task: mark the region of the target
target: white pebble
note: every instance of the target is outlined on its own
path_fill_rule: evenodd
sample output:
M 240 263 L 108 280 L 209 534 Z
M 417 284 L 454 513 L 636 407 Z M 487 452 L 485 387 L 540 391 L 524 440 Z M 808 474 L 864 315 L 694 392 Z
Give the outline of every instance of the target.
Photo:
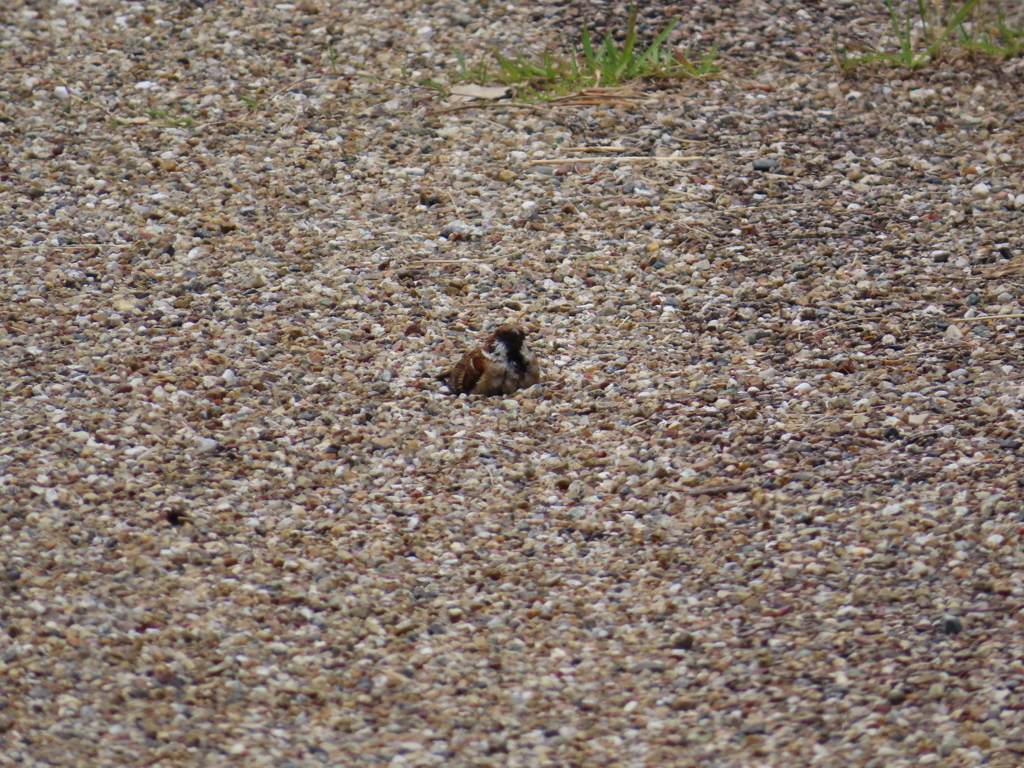
M 210 453 L 216 450 L 219 446 L 219 442 L 212 438 L 197 438 L 195 442 L 198 450 L 202 453 Z
M 918 105 L 927 105 L 934 101 L 936 94 L 935 90 L 927 88 L 911 90 L 908 94 L 909 99 L 914 103 Z
M 920 560 L 915 560 L 912 564 L 909 570 L 909 575 L 914 578 L 919 578 L 929 573 L 930 569 L 927 564 Z

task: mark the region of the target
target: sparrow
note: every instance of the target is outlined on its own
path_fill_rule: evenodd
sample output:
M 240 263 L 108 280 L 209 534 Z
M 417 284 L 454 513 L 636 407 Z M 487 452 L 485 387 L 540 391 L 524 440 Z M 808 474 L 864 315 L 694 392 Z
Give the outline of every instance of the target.
M 438 376 L 438 380 L 445 382 L 452 394 L 471 393 L 485 395 L 510 394 L 519 389 L 531 386 L 539 381 L 540 373 L 536 357 L 525 344 L 525 334 L 520 327 L 505 325 L 496 329 L 481 347 L 465 355 L 454 367 Z

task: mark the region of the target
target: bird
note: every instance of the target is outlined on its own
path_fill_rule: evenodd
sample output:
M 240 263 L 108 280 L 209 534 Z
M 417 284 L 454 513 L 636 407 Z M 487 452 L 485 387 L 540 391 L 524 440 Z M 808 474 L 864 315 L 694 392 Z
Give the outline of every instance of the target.
M 531 386 L 540 380 L 539 364 L 535 355 L 526 345 L 524 331 L 517 326 L 504 325 L 499 327 L 490 335 L 482 346 L 468 353 L 450 369 L 437 376 L 438 380 L 445 382 L 452 394 L 508 395 L 519 389 Z

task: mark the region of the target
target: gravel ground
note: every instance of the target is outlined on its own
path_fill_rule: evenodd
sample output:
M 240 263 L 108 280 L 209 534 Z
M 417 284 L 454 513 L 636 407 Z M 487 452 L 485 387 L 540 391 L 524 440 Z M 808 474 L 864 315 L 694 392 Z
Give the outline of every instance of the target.
M 878 34 L 880 8 L 752 2 L 658 7 L 685 15 L 687 34 L 722 41 L 722 76 L 647 93 L 645 101 L 591 106 L 465 108 L 413 83 L 452 75 L 455 50 L 478 56 L 492 45 L 557 43 L 588 7 L 404 2 L 15 2 L 0 10 L 0 590 L 0 766 L 714 766 L 1019 766 L 1024 759 L 1024 621 L 1022 477 L 1022 85 L 1016 63 L 954 62 L 918 72 L 864 72 L 844 81 L 830 65 L 832 22 L 851 40 Z M 543 364 L 543 383 L 508 398 L 448 397 L 433 377 L 503 322 L 523 325 Z

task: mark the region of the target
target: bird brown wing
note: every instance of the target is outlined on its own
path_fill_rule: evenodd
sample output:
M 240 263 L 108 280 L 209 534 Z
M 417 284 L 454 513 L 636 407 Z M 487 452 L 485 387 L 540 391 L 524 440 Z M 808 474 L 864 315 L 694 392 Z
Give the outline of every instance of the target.
M 450 390 L 455 394 L 472 392 L 477 383 L 481 378 L 486 367 L 486 361 L 478 350 L 467 355 L 454 366 L 447 377 L 447 382 Z

